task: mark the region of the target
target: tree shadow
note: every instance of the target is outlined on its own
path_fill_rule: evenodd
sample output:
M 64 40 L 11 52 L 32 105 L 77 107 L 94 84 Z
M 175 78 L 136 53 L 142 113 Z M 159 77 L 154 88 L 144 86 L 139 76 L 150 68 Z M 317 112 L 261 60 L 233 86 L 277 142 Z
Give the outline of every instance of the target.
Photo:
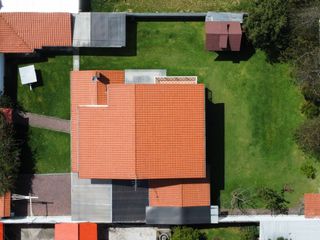
M 217 52 L 218 56 L 215 59 L 215 61 L 231 61 L 234 63 L 239 63 L 242 61 L 246 61 L 250 59 L 255 53 L 256 52 L 254 47 L 250 41 L 249 41 L 245 35 L 243 33 L 241 45 L 241 49 L 239 52 L 227 51 Z
M 224 189 L 225 171 L 225 111 L 223 103 L 218 103 L 216 104 L 212 102 L 212 92 L 208 89 L 206 89 L 206 158 L 207 164 L 210 170 L 211 200 L 211 205 L 220 205 L 220 191 Z

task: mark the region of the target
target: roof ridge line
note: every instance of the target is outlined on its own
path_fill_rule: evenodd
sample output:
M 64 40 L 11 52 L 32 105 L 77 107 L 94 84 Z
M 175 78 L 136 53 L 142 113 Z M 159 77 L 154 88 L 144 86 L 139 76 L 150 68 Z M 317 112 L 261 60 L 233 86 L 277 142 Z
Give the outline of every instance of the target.
M 134 158 L 135 170 L 135 175 L 136 179 L 138 179 L 137 168 L 137 152 L 136 145 L 137 147 L 136 140 L 137 140 L 136 127 L 137 123 L 136 125 L 136 86 L 134 83 L 134 133 L 135 133 L 134 135 L 135 139 L 134 143 L 135 147 L 134 151 L 135 157 L 134 155 L 135 160 Z
M 7 27 L 8 25 L 14 34 L 15 32 L 15 36 L 16 34 L 18 38 L 24 43 L 26 47 L 28 47 L 31 51 L 32 53 L 34 50 L 34 48 L 33 48 L 28 44 L 27 43 L 24 39 L 15 29 L 6 19 L 3 14 L 0 14 L 0 16 L 7 25 Z

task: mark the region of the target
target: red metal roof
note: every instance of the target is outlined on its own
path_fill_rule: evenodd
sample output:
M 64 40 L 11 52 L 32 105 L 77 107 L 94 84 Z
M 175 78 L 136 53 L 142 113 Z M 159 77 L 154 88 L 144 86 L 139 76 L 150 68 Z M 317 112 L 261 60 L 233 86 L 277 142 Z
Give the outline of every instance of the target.
M 227 50 L 236 51 L 240 51 L 242 35 L 242 31 L 240 22 L 236 22 L 214 21 L 209 21 L 205 23 L 206 39 L 206 49 L 210 51 L 222 51 Z
M 10 217 L 11 213 L 11 193 L 9 192 L 8 191 L 5 195 L 1 196 L 0 197 L 0 218 L 6 217 Z
M 204 206 L 210 206 L 210 185 L 208 179 L 184 179 L 186 180 L 178 179 L 173 179 L 169 180 L 149 180 L 149 206 L 162 206 L 181 207 Z
M 304 214 L 306 218 L 320 217 L 320 194 L 317 194 L 309 193 L 304 195 Z
M 40 49 L 43 47 L 68 47 L 72 46 L 72 39 L 71 16 L 69 13 L 0 13 L 0 52 L 7 53 L 27 53 L 32 52 L 36 49 Z
M 55 240 L 78 240 L 79 238 L 79 229 L 78 224 L 74 223 L 62 223 L 58 224 L 55 224 Z
M 72 111 L 72 159 L 73 165 L 72 170 L 79 173 L 81 178 L 131 179 L 198 178 L 205 177 L 205 147 L 204 118 L 204 85 L 177 84 L 167 85 L 158 84 L 148 85 L 139 85 L 113 84 L 109 84 L 107 88 L 107 105 L 99 105 L 97 98 L 96 83 L 91 81 L 91 75 L 97 71 L 73 72 L 71 81 Z
M 97 224 L 93 223 L 80 223 L 79 226 L 80 240 L 97 240 L 98 238 L 97 228 Z
M 4 240 L 4 224 L 2 223 L 0 223 L 0 240 Z

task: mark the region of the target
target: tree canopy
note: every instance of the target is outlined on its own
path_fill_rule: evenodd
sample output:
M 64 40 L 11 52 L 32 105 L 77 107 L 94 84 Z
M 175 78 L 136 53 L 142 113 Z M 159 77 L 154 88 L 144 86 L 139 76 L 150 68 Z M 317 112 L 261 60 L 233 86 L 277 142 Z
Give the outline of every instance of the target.
M 0 196 L 13 189 L 14 184 L 19 170 L 19 162 L 20 164 L 19 158 L 20 153 L 19 148 L 17 142 L 15 138 L 15 133 L 14 128 L 12 123 L 9 123 L 1 111 L 0 112 Z M 0 107 L 4 107 L 9 106 L 6 104 L 0 105 Z M 0 96 L 0 103 L 2 103 L 3 98 Z M 7 103 L 8 98 L 4 101 Z
M 266 52 L 270 60 L 274 60 L 279 56 L 281 52 L 287 48 L 288 44 L 288 31 L 289 23 L 288 16 L 289 18 L 288 4 L 288 0 L 257 0 L 253 5 L 251 9 L 247 18 L 244 23 L 244 27 L 246 31 L 248 37 L 252 42 L 254 46 L 263 50 Z

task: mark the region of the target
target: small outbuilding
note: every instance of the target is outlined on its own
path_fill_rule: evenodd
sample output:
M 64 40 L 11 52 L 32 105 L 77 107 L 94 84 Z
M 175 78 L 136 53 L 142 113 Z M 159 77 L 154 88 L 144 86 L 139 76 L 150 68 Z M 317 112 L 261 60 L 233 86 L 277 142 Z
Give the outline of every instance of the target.
M 208 12 L 206 18 L 205 26 L 206 38 L 206 49 L 210 51 L 240 51 L 241 47 L 242 34 L 242 30 L 241 25 L 243 21 L 244 13 L 228 13 Z

